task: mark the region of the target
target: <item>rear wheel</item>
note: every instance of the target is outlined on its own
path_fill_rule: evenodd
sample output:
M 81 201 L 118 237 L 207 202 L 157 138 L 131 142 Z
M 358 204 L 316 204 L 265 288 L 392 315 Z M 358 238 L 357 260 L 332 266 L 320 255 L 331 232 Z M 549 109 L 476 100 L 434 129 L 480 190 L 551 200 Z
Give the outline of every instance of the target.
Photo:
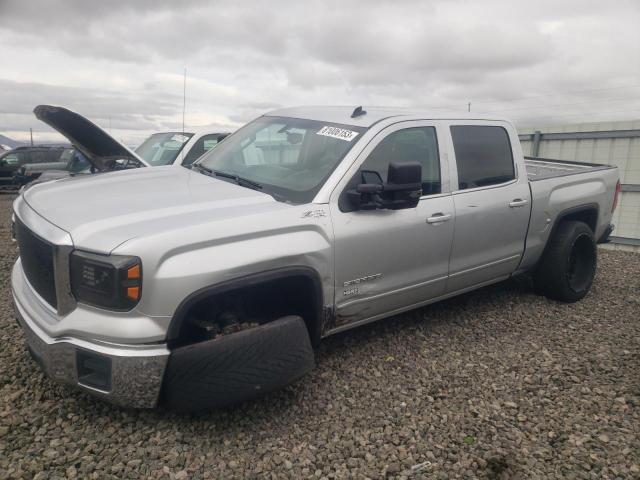
M 593 232 L 585 223 L 578 221 L 564 221 L 557 228 L 540 263 L 536 269 L 533 276 L 535 290 L 549 298 L 565 302 L 575 302 L 583 298 L 589 291 L 594 280 L 597 264 L 597 247 Z

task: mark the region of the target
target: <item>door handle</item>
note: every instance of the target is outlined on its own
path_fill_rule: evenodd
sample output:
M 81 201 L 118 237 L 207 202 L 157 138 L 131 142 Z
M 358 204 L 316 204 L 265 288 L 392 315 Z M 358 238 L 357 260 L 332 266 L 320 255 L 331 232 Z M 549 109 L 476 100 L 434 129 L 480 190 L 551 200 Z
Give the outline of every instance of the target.
M 437 213 L 427 218 L 427 223 L 432 224 L 442 223 L 447 221 L 451 219 L 453 215 L 449 214 Z
M 509 207 L 512 208 L 520 207 L 528 204 L 528 200 L 524 199 L 515 199 L 509 203 Z

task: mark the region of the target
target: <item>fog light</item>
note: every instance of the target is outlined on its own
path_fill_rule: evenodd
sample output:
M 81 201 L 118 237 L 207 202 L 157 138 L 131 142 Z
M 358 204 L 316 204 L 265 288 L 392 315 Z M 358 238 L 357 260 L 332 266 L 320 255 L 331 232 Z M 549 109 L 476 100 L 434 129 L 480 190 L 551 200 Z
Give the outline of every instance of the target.
M 76 350 L 76 360 L 78 379 L 78 383 L 85 386 L 107 392 L 111 390 L 111 358 L 81 350 Z

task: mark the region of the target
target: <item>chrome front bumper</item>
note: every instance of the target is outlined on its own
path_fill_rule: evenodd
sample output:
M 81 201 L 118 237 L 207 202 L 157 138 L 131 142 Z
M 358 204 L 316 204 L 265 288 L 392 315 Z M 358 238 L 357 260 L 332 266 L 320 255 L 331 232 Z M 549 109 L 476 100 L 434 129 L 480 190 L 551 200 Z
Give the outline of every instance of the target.
M 17 319 L 24 332 L 27 345 L 32 355 L 47 375 L 57 382 L 74 386 L 103 399 L 122 406 L 137 408 L 151 408 L 157 405 L 169 351 L 165 345 L 124 345 L 90 341 L 71 337 L 54 338 L 47 335 L 27 314 L 14 293 L 14 305 Z M 109 365 L 108 389 L 97 388 L 84 384 L 79 372 L 79 358 L 85 358 L 87 354 Z

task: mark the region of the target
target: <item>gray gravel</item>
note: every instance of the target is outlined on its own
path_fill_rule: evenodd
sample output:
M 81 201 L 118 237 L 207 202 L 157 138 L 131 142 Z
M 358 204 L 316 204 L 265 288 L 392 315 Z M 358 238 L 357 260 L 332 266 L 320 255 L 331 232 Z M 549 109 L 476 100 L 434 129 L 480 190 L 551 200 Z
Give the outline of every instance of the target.
M 350 478 L 640 478 L 640 254 L 601 251 L 598 276 L 590 296 L 575 305 L 564 305 L 533 295 L 527 279 L 518 279 L 327 339 L 320 346 L 316 371 L 293 386 L 252 403 L 199 416 L 180 416 L 169 412 L 122 410 L 46 380 L 23 348 L 21 332 L 13 321 L 8 276 L 16 253 L 9 240 L 10 197 L 0 195 L 0 280 L 0 478 Z

